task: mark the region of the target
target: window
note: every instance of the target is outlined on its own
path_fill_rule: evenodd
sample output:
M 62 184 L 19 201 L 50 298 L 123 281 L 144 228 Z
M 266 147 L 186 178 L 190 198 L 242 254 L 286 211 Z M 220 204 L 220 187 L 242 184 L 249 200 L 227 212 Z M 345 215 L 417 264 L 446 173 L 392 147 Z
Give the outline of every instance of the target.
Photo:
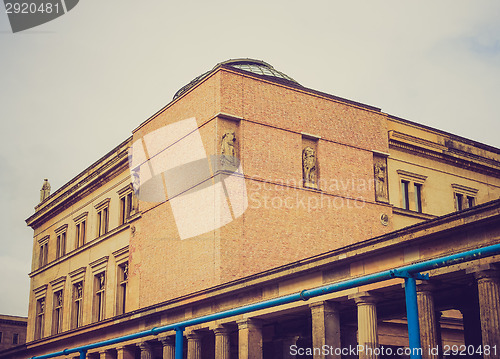
M 104 208 L 98 212 L 98 236 L 104 235 L 108 230 L 108 208 Z
M 459 193 L 455 193 L 455 202 L 456 210 L 459 211 L 463 210 L 464 205 L 463 200 L 463 194 Z
M 69 296 L 70 298 L 70 309 L 71 313 L 70 324 L 70 328 L 76 328 L 82 326 L 84 321 L 83 315 L 83 311 L 85 290 L 85 281 L 86 267 L 81 267 L 69 273 L 71 284 Z
M 55 231 L 56 235 L 56 259 L 60 258 L 66 254 L 66 236 L 68 224 L 65 225 L 60 227 Z
M 62 313 L 63 307 L 63 292 L 64 291 L 60 290 L 54 293 L 53 310 L 53 329 L 52 333 L 55 334 L 60 333 L 62 330 L 62 323 L 63 317 Z
M 36 312 L 35 335 L 35 339 L 39 339 L 43 338 L 44 333 L 43 330 L 44 326 L 45 310 L 45 298 L 41 298 L 37 300 L 36 307 Z
M 72 321 L 72 327 L 75 328 L 82 326 L 83 304 L 83 281 L 73 284 L 73 298 Z
M 420 214 L 422 211 L 422 192 L 421 194 L 422 189 L 422 185 L 417 183 L 414 183 L 415 203 L 415 211 L 419 212 Z
M 86 235 L 87 227 L 86 229 L 87 218 L 88 212 L 85 212 L 73 219 L 75 223 L 76 230 L 75 241 L 75 248 L 79 248 L 83 246 L 85 244 L 86 240 Z
M 113 256 L 115 257 L 115 261 L 117 268 L 116 284 L 115 311 L 115 315 L 119 315 L 125 313 L 127 308 L 127 298 L 129 268 L 129 248 L 130 247 L 126 246 L 113 252 Z
M 117 192 L 120 199 L 120 213 L 119 224 L 121 225 L 127 222 L 128 218 L 135 214 L 136 208 L 135 198 L 133 192 L 133 188 L 130 184 Z
M 462 185 L 456 184 L 452 184 L 452 188 L 454 193 L 454 199 L 455 211 L 460 211 L 465 209 L 474 207 L 476 204 L 476 199 L 478 190 L 473 188 Z
M 12 344 L 17 345 L 19 341 L 19 334 L 17 333 L 13 333 L 13 335 Z
M 94 285 L 95 289 L 94 300 L 94 321 L 100 321 L 104 319 L 105 301 L 105 272 L 97 274 L 94 278 Z
M 76 225 L 76 248 L 78 248 L 84 245 L 85 243 L 86 226 L 86 222 L 85 220 Z
M 45 236 L 42 240 L 39 241 L 39 268 L 40 268 L 44 266 L 48 263 L 48 248 L 49 236 Z
M 401 181 L 402 204 L 402 208 L 409 210 L 410 209 L 409 198 L 409 182 L 404 180 Z
M 401 208 L 412 211 L 420 213 L 424 212 L 425 199 L 424 198 L 424 183 L 427 177 L 422 175 L 410 172 L 403 170 L 396 170 L 399 175 L 401 183 Z
M 127 287 L 128 279 L 128 262 L 118 266 L 118 283 L 117 294 L 118 292 L 117 299 L 117 315 L 122 314 L 126 312 Z
M 62 233 L 57 236 L 57 247 L 56 258 L 59 258 L 65 255 L 66 251 L 66 232 Z
M 0 332 L 0 344 L 2 341 L 2 332 Z
M 120 224 L 124 224 L 130 216 L 132 207 L 132 193 L 129 193 L 124 196 L 120 198 Z
M 108 232 L 109 214 L 109 204 L 110 200 L 109 198 L 96 205 L 95 207 L 97 211 L 97 236 L 99 237 L 107 233 Z

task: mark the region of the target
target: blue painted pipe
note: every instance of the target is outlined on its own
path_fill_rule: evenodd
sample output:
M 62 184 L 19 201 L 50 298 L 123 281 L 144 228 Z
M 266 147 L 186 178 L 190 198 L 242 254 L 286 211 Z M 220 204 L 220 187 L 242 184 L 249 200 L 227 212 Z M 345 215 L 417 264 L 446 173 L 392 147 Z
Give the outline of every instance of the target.
M 407 277 L 405 280 L 405 293 L 407 316 L 408 333 L 410 350 L 411 350 L 410 357 L 412 359 L 422 359 L 420 336 L 419 319 L 417 301 L 416 282 L 415 278 L 411 277 Z
M 175 342 L 175 359 L 183 359 L 183 336 L 184 328 L 181 327 L 176 329 Z
M 39 356 L 32 357 L 32 359 L 43 359 L 85 351 L 121 342 L 158 334 L 163 332 L 176 330 L 176 352 L 182 352 L 180 336 L 178 333 L 178 329 L 194 325 L 230 317 L 297 301 L 303 300 L 322 295 L 390 279 L 397 277 L 406 277 L 407 273 L 413 274 L 490 256 L 500 253 L 500 244 L 489 246 L 456 254 L 422 262 L 390 270 L 380 272 L 308 290 L 273 299 L 196 318 L 132 334 L 74 348 Z M 176 355 L 176 359 L 183 359 L 181 358 Z

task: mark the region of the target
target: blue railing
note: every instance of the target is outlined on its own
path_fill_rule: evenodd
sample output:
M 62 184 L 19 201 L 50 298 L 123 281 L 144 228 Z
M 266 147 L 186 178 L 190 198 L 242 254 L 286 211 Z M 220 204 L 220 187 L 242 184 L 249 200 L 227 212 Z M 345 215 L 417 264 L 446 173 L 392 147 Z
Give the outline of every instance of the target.
M 397 268 L 342 281 L 335 283 L 256 303 L 167 325 L 107 340 L 44 355 L 31 357 L 34 359 L 43 359 L 75 353 L 79 353 L 81 359 L 85 359 L 88 350 L 111 345 L 126 341 L 170 331 L 176 331 L 175 348 L 175 359 L 183 359 L 183 333 L 185 328 L 194 325 L 222 319 L 259 310 L 299 301 L 304 301 L 314 297 L 360 286 L 387 280 L 398 277 L 405 279 L 405 292 L 407 313 L 409 341 L 412 359 L 420 359 L 421 356 L 416 349 L 420 348 L 420 335 L 416 291 L 416 279 L 428 279 L 428 275 L 424 276 L 419 273 L 421 272 L 495 255 L 500 253 L 500 244 L 497 244 L 481 248 Z

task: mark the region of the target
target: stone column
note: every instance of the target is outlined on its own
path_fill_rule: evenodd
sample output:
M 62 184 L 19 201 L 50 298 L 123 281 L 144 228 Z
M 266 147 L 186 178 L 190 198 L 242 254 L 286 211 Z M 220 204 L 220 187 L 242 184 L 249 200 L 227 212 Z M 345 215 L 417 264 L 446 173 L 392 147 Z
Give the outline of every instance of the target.
M 113 357 L 111 351 L 108 349 L 103 350 L 99 351 L 99 359 L 112 359 Z
M 120 346 L 121 347 L 116 347 L 117 353 L 117 359 L 135 359 L 134 356 L 135 358 L 134 352 L 130 349 L 128 347 Z
M 262 344 L 263 340 L 262 335 L 262 324 L 259 320 L 255 319 L 247 319 L 245 320 L 237 321 L 239 333 L 239 354 L 238 359 L 263 359 Z
M 436 321 L 434 301 L 432 291 L 433 285 L 425 282 L 417 285 L 417 301 L 419 317 L 420 335 L 422 354 L 422 359 L 439 359 L 439 352 L 441 352 L 441 347 L 438 338 L 438 322 Z
M 200 333 L 192 332 L 187 335 L 187 359 L 201 359 L 201 337 Z
M 142 342 L 138 344 L 138 345 L 140 349 L 140 359 L 153 359 L 151 347 L 147 342 Z
M 292 355 L 290 351 L 290 347 L 293 345 L 296 345 L 297 341 L 299 338 L 299 336 L 291 336 L 283 338 L 282 345 L 283 353 L 282 355 L 283 359 L 296 359 L 296 355 Z
M 499 271 L 495 270 L 487 270 L 475 273 L 475 277 L 477 280 L 481 325 L 483 352 L 488 344 L 491 347 L 500 343 L 500 298 Z M 496 359 L 500 358 L 500 352 L 498 349 L 495 354 L 492 350 L 489 356 L 482 354 L 490 359 Z
M 175 359 L 175 339 L 171 337 L 162 337 L 164 338 L 159 338 L 159 339 L 162 344 L 162 358 L 165 359 Z
M 338 308 L 335 303 L 324 301 L 309 305 L 311 311 L 312 323 L 312 344 L 313 348 L 321 348 L 325 345 L 334 349 L 341 348 L 340 337 L 340 325 Z M 313 359 L 335 358 L 340 359 L 341 355 L 327 355 L 314 353 Z
M 376 355 L 375 350 L 378 346 L 377 322 L 376 297 L 366 292 L 361 292 L 349 297 L 354 299 L 357 306 L 358 316 L 358 344 L 362 346 L 363 350 L 359 354 L 359 359 L 378 359 L 378 355 Z
M 230 359 L 230 330 L 227 328 L 222 326 L 214 329 L 215 339 L 215 358 L 220 359 Z

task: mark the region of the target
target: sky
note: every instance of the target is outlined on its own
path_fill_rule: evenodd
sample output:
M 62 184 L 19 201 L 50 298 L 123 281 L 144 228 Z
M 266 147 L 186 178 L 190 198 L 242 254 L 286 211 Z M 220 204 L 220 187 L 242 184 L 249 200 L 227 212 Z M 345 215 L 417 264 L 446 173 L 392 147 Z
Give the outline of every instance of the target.
M 500 148 L 500 122 L 498 107 L 500 91 L 500 2 L 496 0 L 392 1 L 336 1 L 255 0 L 251 1 L 178 1 L 82 0 L 70 12 L 50 22 L 22 32 L 12 33 L 4 7 L 0 4 L 0 121 L 1 125 L 0 162 L 0 314 L 27 315 L 30 273 L 34 234 L 24 221 L 34 213 L 44 177 L 49 179 L 53 192 L 131 135 L 131 131 L 170 101 L 177 90 L 219 62 L 229 59 L 247 57 L 266 61 L 304 86 L 380 108 L 384 112 Z

